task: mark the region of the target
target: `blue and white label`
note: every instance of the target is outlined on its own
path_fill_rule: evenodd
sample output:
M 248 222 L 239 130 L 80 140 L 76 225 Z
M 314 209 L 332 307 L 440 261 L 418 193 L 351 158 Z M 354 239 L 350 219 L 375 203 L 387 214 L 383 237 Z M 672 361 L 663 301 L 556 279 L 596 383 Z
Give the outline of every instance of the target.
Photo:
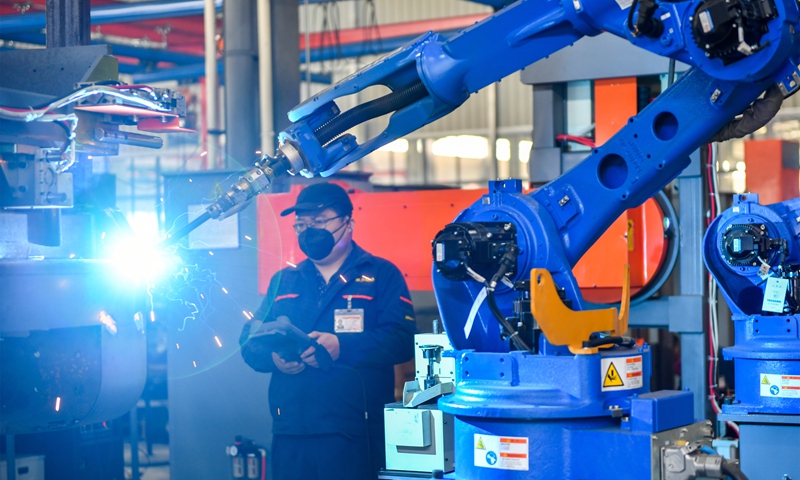
M 800 375 L 762 374 L 759 375 L 760 381 L 760 395 L 764 397 L 789 398 L 795 398 L 800 399 Z
M 478 434 L 474 434 L 474 466 L 495 469 L 525 471 L 529 471 L 529 447 L 528 438 L 524 437 L 512 437 Z
M 788 288 L 788 279 L 771 277 L 767 280 L 762 307 L 762 311 L 767 311 L 777 313 L 782 313 L 783 311 L 785 298 Z

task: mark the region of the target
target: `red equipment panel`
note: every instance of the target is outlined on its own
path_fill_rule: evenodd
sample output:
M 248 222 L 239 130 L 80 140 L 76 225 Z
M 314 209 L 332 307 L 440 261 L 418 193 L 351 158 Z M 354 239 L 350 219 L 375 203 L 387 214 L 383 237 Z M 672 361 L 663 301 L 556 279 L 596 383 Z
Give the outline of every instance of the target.
M 476 190 L 422 190 L 410 192 L 373 193 L 358 191 L 351 193 L 354 209 L 354 240 L 369 252 L 392 261 L 400 269 L 412 291 L 432 291 L 431 272 L 431 241 L 439 231 L 462 211 L 486 193 L 486 189 Z M 649 200 L 642 206 L 628 211 L 620 217 L 576 265 L 574 271 L 586 299 L 593 302 L 619 302 L 625 262 L 631 264 L 631 294 L 641 289 L 658 271 L 662 264 L 666 250 L 663 228 L 663 214 L 655 201 Z M 261 195 L 257 200 L 259 265 L 259 293 L 264 294 L 274 273 L 287 266 L 296 265 L 305 258 L 299 249 L 293 229 L 294 215 L 280 217 L 280 211 L 294 205 L 302 186 L 293 186 L 289 193 Z M 335 181 L 348 189 L 348 184 Z

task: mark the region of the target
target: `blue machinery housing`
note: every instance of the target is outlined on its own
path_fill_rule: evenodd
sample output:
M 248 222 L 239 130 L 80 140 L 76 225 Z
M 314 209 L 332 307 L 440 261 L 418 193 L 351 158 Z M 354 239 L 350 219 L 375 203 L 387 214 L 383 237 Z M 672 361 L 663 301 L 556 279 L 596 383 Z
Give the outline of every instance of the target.
M 472 93 L 585 37 L 606 31 L 654 53 L 694 67 L 575 168 L 526 196 L 517 181 L 490 182 L 489 193 L 460 214 L 454 222 L 507 222 L 516 226 L 518 253 L 515 282 L 537 267 L 548 270 L 574 311 L 587 309 L 571 269 L 602 233 L 624 210 L 641 204 L 675 178 L 690 164 L 689 155 L 775 83 L 786 96 L 800 87 L 800 12 L 796 0 L 778 0 L 764 20 L 761 37 L 722 53 L 700 38 L 711 26 L 699 26 L 710 18 L 704 1 L 652 4 L 651 16 L 662 23 L 649 33 L 630 26 L 644 14 L 644 2 L 635 13 L 614 0 L 520 1 L 446 40 L 430 32 L 302 103 L 288 114 L 294 124 L 279 136 L 294 170 L 307 176 L 330 175 L 376 149 L 457 109 Z M 694 422 L 692 393 L 675 391 L 649 393 L 650 347 L 633 349 L 617 347 L 582 356 L 540 337 L 535 354 L 512 349 L 481 293 L 484 285 L 473 280 L 453 281 L 434 268 L 433 281 L 442 319 L 456 353 L 456 394 L 440 399 L 440 409 L 456 416 L 456 477 L 474 479 L 570 478 L 639 479 L 660 476 L 654 439 L 706 425 Z M 735 360 L 740 403 L 726 407 L 725 414 L 797 414 L 800 399 L 760 397 L 759 375 L 800 375 L 796 317 L 759 317 L 756 311 L 735 311 L 737 345 L 724 353 Z M 776 236 L 794 239 L 798 227 L 793 205 L 768 208 L 749 203 L 741 205 L 762 216 Z M 377 84 L 388 86 L 394 93 L 341 114 L 335 100 Z M 384 132 L 361 143 L 346 131 L 365 120 L 392 113 Z M 617 374 L 627 361 L 641 361 L 642 382 L 615 389 L 608 376 L 612 363 Z M 740 272 L 726 270 L 711 260 L 709 266 L 730 302 L 738 287 Z M 510 317 L 515 290 L 501 284 L 495 292 L 501 314 Z M 731 214 L 727 213 L 711 227 L 719 229 Z M 792 240 L 789 255 L 796 258 L 800 253 Z M 752 277 L 745 276 L 746 288 L 753 288 Z M 707 259 L 715 256 L 706 242 Z

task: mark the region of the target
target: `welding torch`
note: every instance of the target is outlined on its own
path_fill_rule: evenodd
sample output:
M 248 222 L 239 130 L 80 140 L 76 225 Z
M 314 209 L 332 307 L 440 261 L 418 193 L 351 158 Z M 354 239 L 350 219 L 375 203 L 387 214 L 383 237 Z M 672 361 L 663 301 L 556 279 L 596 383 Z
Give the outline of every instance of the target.
M 169 247 L 210 219 L 223 219 L 240 211 L 247 206 L 253 198 L 267 189 L 277 177 L 292 172 L 292 167 L 282 150 L 279 150 L 274 158 L 266 155 L 256 162 L 252 168 L 242 175 L 229 191 L 222 195 L 206 208 L 205 212 L 172 234 L 168 234 L 166 239 L 160 243 L 162 247 Z

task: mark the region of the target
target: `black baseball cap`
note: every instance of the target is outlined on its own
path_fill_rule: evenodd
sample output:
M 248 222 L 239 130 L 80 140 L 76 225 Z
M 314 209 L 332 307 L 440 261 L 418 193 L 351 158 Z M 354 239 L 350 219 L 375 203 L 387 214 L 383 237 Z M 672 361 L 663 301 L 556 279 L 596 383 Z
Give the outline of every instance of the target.
M 323 182 L 310 185 L 304 188 L 299 194 L 295 205 L 281 212 L 282 217 L 294 212 L 314 211 L 323 210 L 327 208 L 336 208 L 338 212 L 348 215 L 352 213 L 353 205 L 345 189 L 338 185 L 332 183 Z

